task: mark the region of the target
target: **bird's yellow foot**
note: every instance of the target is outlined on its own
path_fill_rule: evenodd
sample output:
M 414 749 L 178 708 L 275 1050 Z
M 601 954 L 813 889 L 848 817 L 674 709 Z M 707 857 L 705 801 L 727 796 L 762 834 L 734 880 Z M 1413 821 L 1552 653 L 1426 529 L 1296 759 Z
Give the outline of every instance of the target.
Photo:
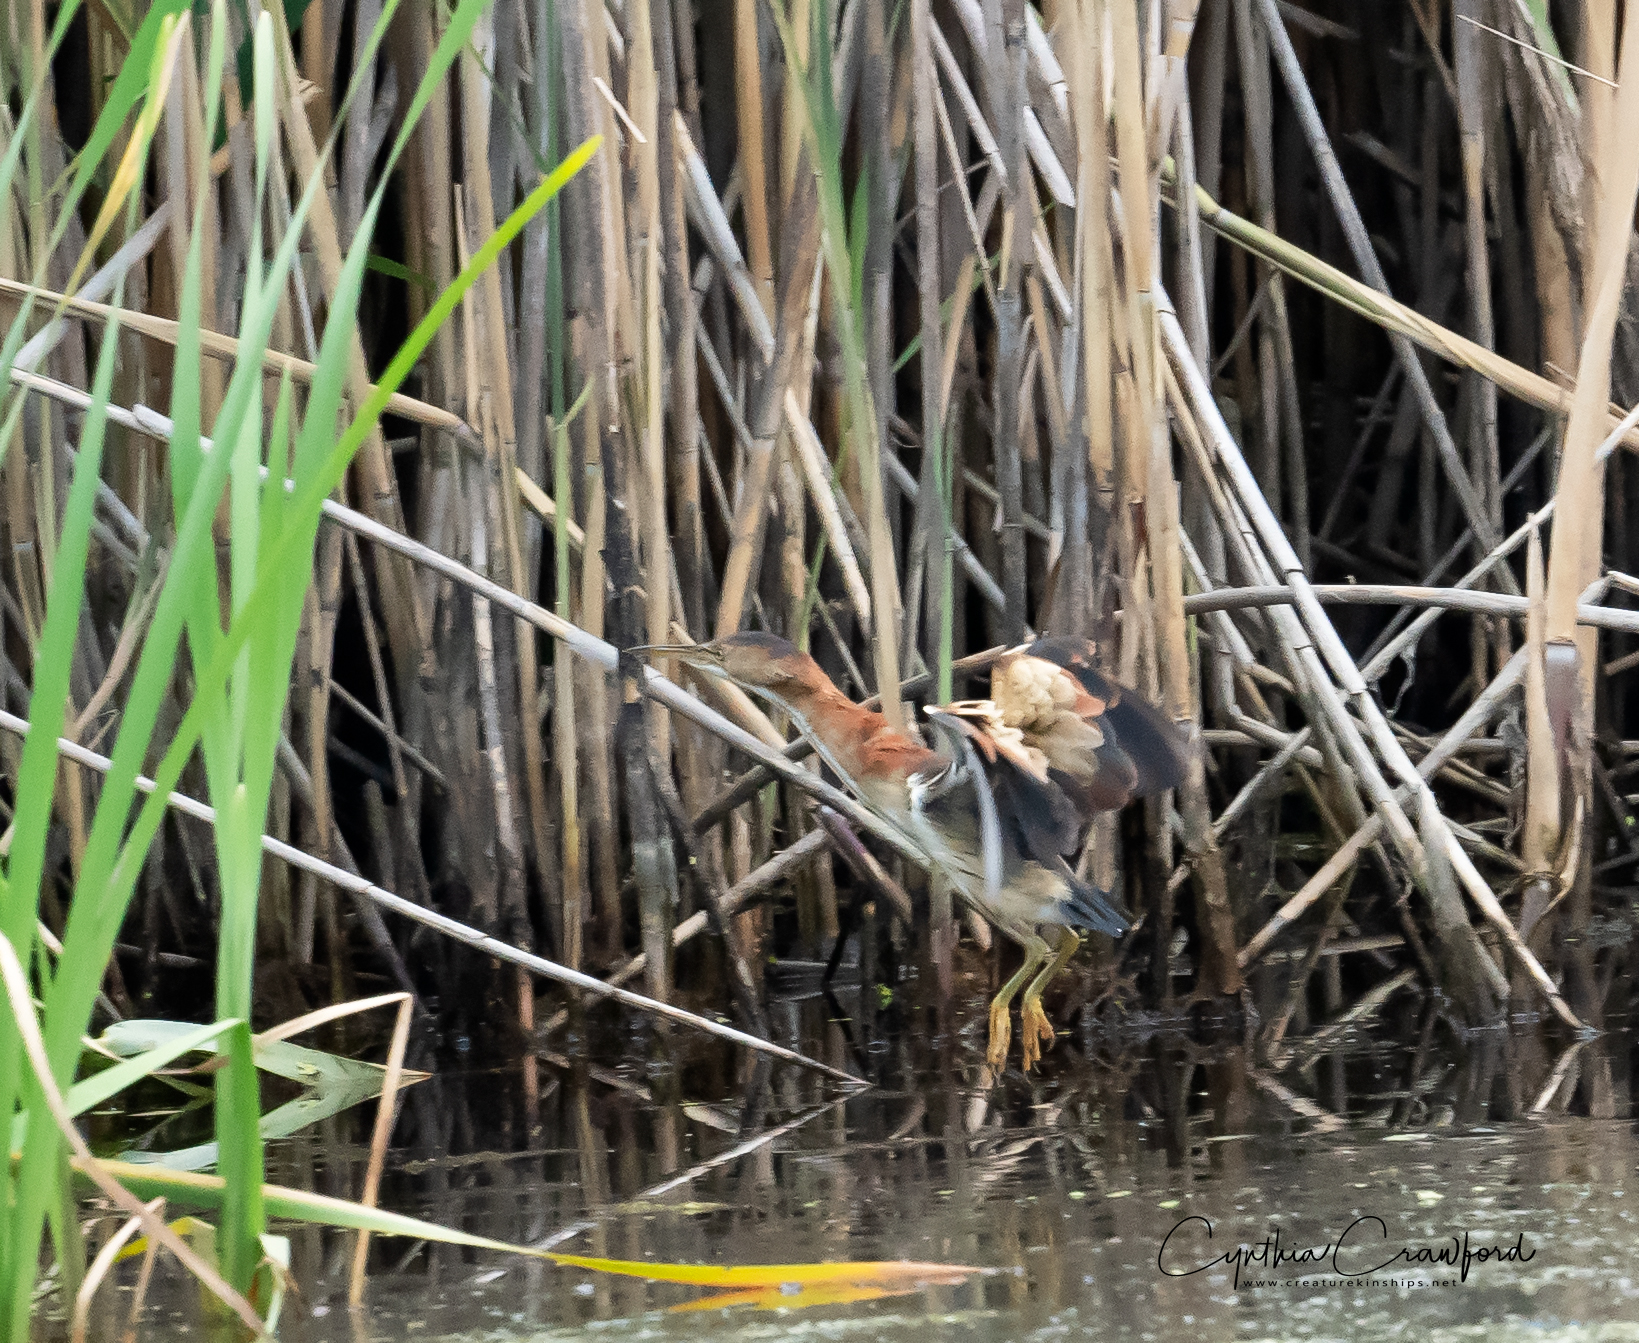
M 1023 1065 L 1027 1072 L 1039 1061 L 1044 1047 L 1051 1047 L 1056 1038 L 1056 1034 L 1038 999 L 1026 999 L 1021 1005 L 1021 1025 Z
M 991 1003 L 989 1022 L 989 1044 L 987 1052 L 987 1061 L 992 1067 L 1000 1069 L 1005 1066 L 1010 1043 L 1011 1030 L 1009 1004 L 1006 1000 L 999 998 Z

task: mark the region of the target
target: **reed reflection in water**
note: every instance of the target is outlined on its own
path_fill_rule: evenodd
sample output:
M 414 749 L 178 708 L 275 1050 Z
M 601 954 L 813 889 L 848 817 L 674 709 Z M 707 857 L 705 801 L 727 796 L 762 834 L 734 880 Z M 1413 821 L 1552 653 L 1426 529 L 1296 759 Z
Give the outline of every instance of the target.
M 1456 1338 L 1602 1340 L 1639 1338 L 1639 1221 L 1628 1190 L 1639 1161 L 1633 1126 L 1632 1034 L 1613 1031 L 1567 1051 L 1530 1024 L 1459 1037 L 1430 1008 L 1409 998 L 1372 1032 L 1338 1036 L 1333 1050 L 1275 1073 L 1254 1063 L 1239 1038 L 1153 1026 L 1063 1040 L 1038 1075 L 984 1087 L 982 1012 L 962 1030 L 916 1031 L 903 1008 L 857 993 L 776 1005 L 775 1033 L 830 1061 L 864 1067 L 876 1086 L 843 1099 L 795 1068 L 735 1070 L 731 1055 L 680 1035 L 661 1041 L 642 1023 L 601 1017 L 570 1043 L 576 1057 L 543 1052 L 533 1085 L 517 1062 L 478 1071 L 442 1066 L 406 1096 L 382 1204 L 485 1235 L 601 1257 L 726 1265 L 896 1259 L 993 1266 L 1007 1272 L 885 1299 L 825 1302 L 803 1310 L 693 1309 L 708 1292 L 403 1241 L 375 1243 L 367 1310 L 352 1317 L 343 1303 L 350 1236 L 307 1228 L 294 1231 L 295 1275 L 306 1291 L 282 1332 L 289 1340 L 814 1337 L 1029 1339 Z M 275 1150 L 270 1179 L 346 1194 L 363 1171 L 368 1115 L 345 1114 Z M 1471 1262 L 1464 1282 L 1458 1269 L 1404 1263 L 1339 1285 L 1332 1268 L 1253 1259 L 1274 1234 L 1283 1251 L 1326 1246 L 1353 1225 L 1341 1267 L 1355 1271 L 1420 1247 L 1523 1248 L 1522 1262 Z M 151 1338 L 193 1315 L 163 1294 L 148 1318 Z M 1229 1259 L 1184 1277 L 1163 1274 L 1156 1256 L 1175 1227 L 1166 1268 L 1176 1273 L 1225 1255 Z M 617 1055 L 617 1031 L 633 1064 L 614 1070 L 583 1062 Z

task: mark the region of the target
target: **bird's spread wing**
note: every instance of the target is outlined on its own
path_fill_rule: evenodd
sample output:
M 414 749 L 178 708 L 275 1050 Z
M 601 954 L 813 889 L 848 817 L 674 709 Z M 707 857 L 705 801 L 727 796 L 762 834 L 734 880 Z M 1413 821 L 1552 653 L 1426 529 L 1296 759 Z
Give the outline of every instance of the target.
M 1119 935 L 1131 922 L 1113 896 L 1077 878 L 1066 859 L 1078 851 L 1090 818 L 1056 778 L 1045 752 L 1030 743 L 1019 728 L 1006 725 L 997 706 L 989 701 L 967 701 L 925 711 L 950 760 L 942 770 L 919 779 L 914 803 L 944 840 L 946 858 L 983 875 L 987 900 L 996 907 L 1004 884 L 1014 881 L 1025 861 L 1033 861 L 1062 879 L 1062 901 L 1070 926 Z
M 950 744 L 965 743 L 981 765 L 983 785 L 995 800 L 999 822 L 1017 833 L 1021 852 L 1042 859 L 1076 852 L 1085 825 L 1073 801 L 1054 780 L 1047 754 L 1027 741 L 1021 731 L 1006 724 L 994 703 L 977 699 L 926 710 L 933 725 Z
M 1094 644 L 1078 638 L 1044 638 L 1001 657 L 992 668 L 992 698 L 1003 726 L 1018 731 L 1025 747 L 1039 751 L 1046 759 L 1049 777 L 1087 813 L 1118 809 L 1133 799 L 1176 787 L 1184 780 L 1190 755 L 1187 739 L 1175 724 L 1136 694 L 1104 676 L 1096 666 Z
M 1079 852 L 1094 815 L 1182 783 L 1190 756 L 1186 736 L 1159 711 L 1097 670 L 1093 645 L 1083 640 L 1045 639 L 1002 656 L 992 667 L 992 699 L 959 702 L 925 710 L 943 753 L 939 768 L 920 773 L 913 782 L 913 806 L 942 838 L 947 856 L 982 878 L 992 901 L 1025 863 L 1036 863 L 1061 877 L 1070 925 L 1119 935 L 1129 920 L 1114 897 L 1077 878 L 1069 861 Z

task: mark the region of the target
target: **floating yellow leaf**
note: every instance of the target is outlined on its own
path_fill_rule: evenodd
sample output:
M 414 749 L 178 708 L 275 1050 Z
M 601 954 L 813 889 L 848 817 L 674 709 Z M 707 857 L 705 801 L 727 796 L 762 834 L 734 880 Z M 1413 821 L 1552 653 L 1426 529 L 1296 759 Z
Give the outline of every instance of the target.
M 778 1288 L 761 1288 L 721 1292 L 695 1301 L 680 1303 L 669 1308 L 669 1313 L 689 1312 L 743 1306 L 753 1306 L 760 1309 L 799 1309 L 816 1306 L 844 1304 L 910 1293 L 919 1289 L 917 1283 L 899 1287 L 870 1286 L 866 1285 L 808 1287 L 789 1292 Z
M 676 1309 L 707 1309 L 738 1305 L 788 1309 L 860 1301 L 909 1293 L 928 1287 L 960 1285 L 973 1275 L 1007 1271 L 986 1267 L 907 1261 L 874 1261 L 722 1266 L 608 1259 L 552 1252 L 495 1240 L 340 1199 L 272 1185 L 262 1185 L 263 1199 L 269 1215 L 310 1223 L 410 1237 L 546 1259 L 563 1267 L 721 1290 L 716 1294 Z M 219 1176 L 97 1159 L 97 1167 L 139 1193 L 207 1207 L 220 1205 L 223 1183 Z M 211 1234 L 210 1224 L 189 1217 L 176 1225 L 195 1237 Z
M 561 1265 L 655 1281 L 731 1289 L 779 1290 L 783 1288 L 862 1287 L 908 1291 L 923 1286 L 960 1284 L 973 1274 L 994 1271 L 973 1266 L 896 1261 L 720 1266 L 617 1260 L 551 1253 L 547 1257 Z
M 208 1259 L 214 1263 L 215 1228 L 212 1224 L 187 1214 L 168 1223 L 169 1228 L 180 1236 L 197 1242 L 196 1248 L 202 1247 Z M 148 1237 L 135 1237 L 116 1256 L 115 1263 L 146 1254 L 149 1248 Z

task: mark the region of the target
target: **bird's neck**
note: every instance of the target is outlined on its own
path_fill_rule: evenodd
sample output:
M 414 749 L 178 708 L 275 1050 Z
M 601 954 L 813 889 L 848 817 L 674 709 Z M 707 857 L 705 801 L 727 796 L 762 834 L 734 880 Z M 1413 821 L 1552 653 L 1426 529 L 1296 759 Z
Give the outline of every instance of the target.
M 837 765 L 878 805 L 892 806 L 895 799 L 905 794 L 907 778 L 940 760 L 937 753 L 917 743 L 906 734 L 893 728 L 881 713 L 855 704 L 827 680 L 823 683 L 790 688 L 782 697 L 827 749 Z

